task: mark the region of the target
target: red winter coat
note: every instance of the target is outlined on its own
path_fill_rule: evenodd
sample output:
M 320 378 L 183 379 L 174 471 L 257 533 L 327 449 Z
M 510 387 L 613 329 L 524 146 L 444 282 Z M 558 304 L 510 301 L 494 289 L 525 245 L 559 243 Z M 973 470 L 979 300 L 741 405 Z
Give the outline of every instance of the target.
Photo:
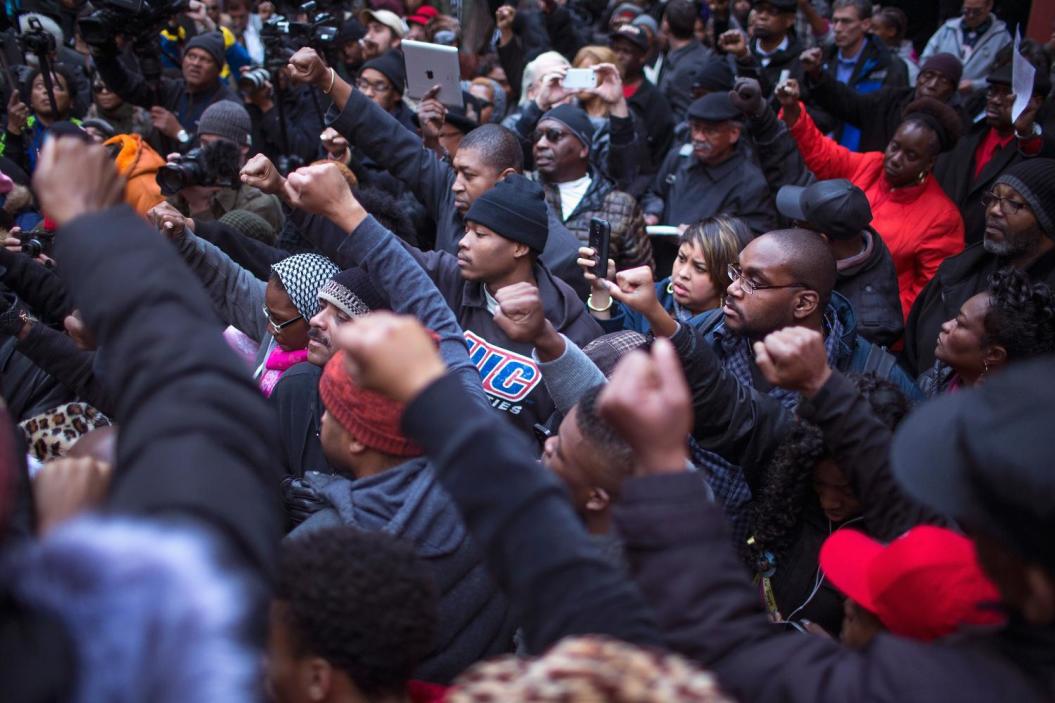
M 873 215 L 872 227 L 879 232 L 891 253 L 898 278 L 903 315 L 907 317 L 913 302 L 926 283 L 931 279 L 944 259 L 961 252 L 964 247 L 964 225 L 959 211 L 932 175 L 928 176 L 923 184 L 893 189 L 885 178 L 883 167 L 884 156 L 882 152 L 855 153 L 822 135 L 803 107 L 800 117 L 789 130 L 797 144 L 807 167 L 820 179 L 846 178 L 863 190 L 870 204 Z

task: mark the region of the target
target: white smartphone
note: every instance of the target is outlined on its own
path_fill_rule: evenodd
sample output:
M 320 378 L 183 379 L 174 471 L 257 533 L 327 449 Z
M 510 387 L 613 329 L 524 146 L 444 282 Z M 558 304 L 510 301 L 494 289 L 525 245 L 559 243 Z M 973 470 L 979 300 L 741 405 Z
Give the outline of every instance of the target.
M 596 74 L 593 68 L 569 68 L 566 73 L 561 86 L 570 90 L 586 90 L 596 87 Z

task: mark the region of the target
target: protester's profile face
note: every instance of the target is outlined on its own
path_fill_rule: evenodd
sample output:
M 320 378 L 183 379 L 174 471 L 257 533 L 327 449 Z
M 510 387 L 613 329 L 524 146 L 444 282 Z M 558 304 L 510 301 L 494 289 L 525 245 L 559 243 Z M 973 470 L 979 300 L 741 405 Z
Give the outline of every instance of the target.
M 611 40 L 610 46 L 616 58 L 616 63 L 620 70 L 621 76 L 625 79 L 629 76 L 635 76 L 639 74 L 644 64 L 645 51 L 630 41 L 617 36 Z
M 543 119 L 538 124 L 533 145 L 533 156 L 536 168 L 540 175 L 553 182 L 563 182 L 571 179 L 572 171 L 581 176 L 581 172 L 588 159 L 588 149 L 572 133 L 567 127 L 557 120 Z
M 870 26 L 870 17 L 859 17 L 857 8 L 850 6 L 838 8 L 833 11 L 832 21 L 835 44 L 841 49 L 852 48 L 864 37 Z
M 562 421 L 557 434 L 548 438 L 545 444 L 542 457 L 543 464 L 561 479 L 570 492 L 574 508 L 580 516 L 585 516 L 597 482 L 591 479 L 591 471 L 598 458 L 597 449 L 585 439 L 579 428 L 577 418 L 577 407 L 573 407 Z
M 371 68 L 365 68 L 361 72 L 357 81 L 357 87 L 380 107 L 389 113 L 395 106 L 400 97 L 389 79 L 383 73 Z
M 308 346 L 308 323 L 303 319 L 286 292 L 271 279 L 265 289 L 265 304 L 269 312 L 271 320 L 267 326 L 268 331 L 273 334 L 277 344 L 284 350 L 289 351 L 304 349 Z M 295 321 L 276 331 L 275 326 L 295 319 Z
M 904 187 L 919 181 L 930 171 L 935 159 L 935 141 L 936 137 L 931 129 L 912 121 L 901 124 L 888 144 L 884 156 L 884 175 L 890 185 L 895 188 Z
M 953 95 L 958 87 L 950 79 L 943 74 L 928 68 L 920 72 L 917 78 L 915 97 L 919 98 L 928 97 L 946 103 Z
M 997 84 L 991 84 L 986 89 L 985 117 L 987 125 L 993 128 L 1004 130 L 1008 129 L 1012 124 L 1011 115 L 1015 97 L 1009 85 Z
M 367 25 L 367 31 L 362 41 L 364 59 L 369 60 L 379 56 L 398 45 L 398 39 L 389 27 L 375 20 L 370 20 Z
M 205 0 L 205 7 L 207 16 L 215 23 L 219 25 L 221 18 L 221 9 L 219 0 Z
M 983 246 L 988 253 L 999 256 L 1014 257 L 1026 255 L 1038 249 L 1045 234 L 1040 229 L 1033 211 L 1021 196 L 1011 186 L 1004 184 L 997 184 L 990 191 L 996 197 L 986 209 L 986 226 L 983 238 Z
M 210 85 L 218 79 L 220 70 L 212 56 L 205 50 L 196 47 L 187 51 L 184 55 L 182 63 L 182 74 L 189 88 L 194 89 Z
M 772 332 L 794 324 L 796 320 L 794 313 L 797 299 L 804 289 L 800 288 L 761 288 L 747 294 L 743 281 L 748 280 L 748 285 L 777 286 L 791 286 L 797 283 L 788 268 L 785 253 L 773 238 L 762 236 L 749 243 L 740 254 L 738 262 L 743 276 L 729 283 L 723 308 L 725 325 L 731 331 L 752 340 L 757 340 Z
M 721 303 L 721 296 L 724 288 L 717 285 L 712 272 L 708 271 L 702 247 L 694 242 L 681 243 L 672 267 L 671 283 L 673 296 L 679 305 L 695 314 L 718 307 Z M 725 272 L 715 272 L 715 276 L 726 276 Z
M 455 175 L 455 179 L 452 185 L 456 209 L 463 215 L 467 212 L 472 203 L 481 195 L 492 188 L 497 183 L 498 175 L 494 167 L 490 165 L 484 155 L 478 149 L 459 149 L 455 154 L 452 164 Z
M 494 85 L 490 83 L 474 82 L 470 85 L 469 90 L 470 94 L 479 99 L 484 106 L 480 115 L 480 124 L 489 123 L 492 119 L 494 108 Z M 455 152 L 447 150 L 451 153 Z
M 881 621 L 872 613 L 848 597 L 844 602 L 844 614 L 840 638 L 841 642 L 849 648 L 859 650 L 865 649 L 876 635 L 886 630 Z
M 961 307 L 956 317 L 943 323 L 937 341 L 934 353 L 936 358 L 948 365 L 964 376 L 971 378 L 979 377 L 985 370 L 987 348 L 985 342 L 985 317 L 989 309 L 991 299 L 988 291 L 970 297 Z
M 730 121 L 714 122 L 692 119 L 690 123 L 692 150 L 695 157 L 703 163 L 711 165 L 719 164 L 727 159 L 735 148 L 740 136 L 740 127 Z
M 457 262 L 462 276 L 465 280 L 489 282 L 497 279 L 508 273 L 514 266 L 517 243 L 500 235 L 489 228 L 478 223 L 470 221 L 466 223 L 465 232 L 458 244 Z
M 35 77 L 31 86 L 30 106 L 35 114 L 56 119 L 68 114 L 71 106 L 71 97 L 66 80 L 62 75 L 52 73 L 51 78 L 57 111 L 53 111 L 42 73 Z
M 287 605 L 277 600 L 270 603 L 265 679 L 267 699 L 275 703 L 306 703 L 312 700 L 304 685 L 311 680 L 307 672 L 303 670 L 304 662 L 298 654 L 288 623 Z
M 320 300 L 320 311 L 309 321 L 308 340 L 308 362 L 321 367 L 327 363 L 334 353 L 333 342 L 333 335 L 340 326 L 351 321 L 351 317 L 338 307 L 324 300 Z
M 863 509 L 861 504 L 854 494 L 848 481 L 832 459 L 826 457 L 817 462 L 813 475 L 813 486 L 818 498 L 822 510 L 827 518 L 833 523 L 838 524 L 860 515 Z
M 782 12 L 772 5 L 767 3 L 755 4 L 756 21 L 754 27 L 754 36 L 760 39 L 775 39 L 784 37 L 794 22 L 795 13 L 786 13 Z

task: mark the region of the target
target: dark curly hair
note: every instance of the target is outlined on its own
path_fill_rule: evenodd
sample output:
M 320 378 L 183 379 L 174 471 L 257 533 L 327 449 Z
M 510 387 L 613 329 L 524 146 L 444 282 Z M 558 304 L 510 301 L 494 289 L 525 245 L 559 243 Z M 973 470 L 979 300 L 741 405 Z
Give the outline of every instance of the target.
M 775 451 L 761 478 L 760 487 L 753 497 L 749 512 L 751 543 L 742 550 L 742 555 L 751 570 L 759 569 L 766 552 L 771 553 L 778 561 L 794 539 L 807 501 L 817 499 L 812 489 L 813 473 L 817 463 L 830 455 L 820 429 L 813 424 L 800 419 L 794 425 Z M 874 414 L 892 431 L 911 410 L 908 398 L 895 383 L 870 374 L 848 374 L 858 391 L 869 403 Z
M 1008 363 L 1055 352 L 1055 299 L 1050 288 L 1044 283 L 1032 283 L 1027 274 L 1012 267 L 993 273 L 990 279 L 990 303 L 984 319 L 985 338 L 983 344 L 998 344 L 1006 350 Z
M 362 207 L 383 226 L 402 240 L 413 246 L 418 246 L 419 242 L 416 232 L 410 218 L 400 204 L 398 200 L 385 190 L 376 187 L 366 186 L 359 186 L 354 192 Z
M 367 695 L 403 693 L 407 681 L 431 649 L 436 622 L 436 599 L 431 581 L 411 547 L 384 534 L 361 531 L 340 525 L 286 540 L 280 550 L 280 573 L 275 597 L 284 603 L 294 647 L 298 652 L 322 657 L 344 672 Z
M 928 97 L 924 97 L 912 101 L 904 107 L 902 123 L 915 122 L 931 130 L 936 135 L 937 149 L 935 154 L 951 150 L 959 139 L 962 133 L 962 121 L 955 109 L 936 99 Z

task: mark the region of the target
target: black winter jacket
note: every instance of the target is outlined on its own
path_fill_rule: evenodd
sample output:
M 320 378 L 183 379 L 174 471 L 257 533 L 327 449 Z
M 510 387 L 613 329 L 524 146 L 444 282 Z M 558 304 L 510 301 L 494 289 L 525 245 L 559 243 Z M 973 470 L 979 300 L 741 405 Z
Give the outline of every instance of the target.
M 1029 158 L 1039 156 L 1048 157 L 1055 156 L 1055 137 L 1045 134 L 1040 151 L 1028 154 L 1022 150 L 1022 141 L 1013 136 L 1007 145 L 997 149 L 979 175 L 975 178 L 975 153 L 991 128 L 983 122 L 973 126 L 970 132 L 959 140 L 953 150 L 940 156 L 935 165 L 934 174 L 948 196 L 959 208 L 964 220 L 965 240 L 968 245 L 982 241 L 985 229 L 985 210 L 980 200 L 991 188 L 996 179 L 1011 167 Z
M 901 338 L 904 328 L 896 273 L 890 253 L 880 236 L 869 230 L 867 234 L 871 242 L 871 252 L 865 259 L 854 265 L 843 268 L 844 262 L 840 261 L 835 290 L 851 302 L 856 317 L 858 334 L 870 342 L 886 348 L 890 347 Z
M 1005 259 L 986 253 L 981 242 L 968 247 L 963 252 L 944 261 L 932 279 L 922 290 L 913 305 L 906 324 L 903 363 L 910 372 L 918 376 L 934 364 L 934 350 L 941 325 L 948 320 L 955 318 L 964 302 L 974 295 L 988 289 L 990 275 L 1009 264 Z M 1033 282 L 1044 282 L 1050 287 L 1055 285 L 1055 249 L 1040 257 L 1026 272 Z
M 471 399 L 457 379 L 448 375 L 430 385 L 408 404 L 402 419 L 403 432 L 425 449 L 440 482 L 457 505 L 497 584 L 508 597 L 522 627 L 529 653 L 537 655 L 566 636 L 592 634 L 607 635 L 635 644 L 658 647 L 661 642 L 648 608 L 617 566 L 600 554 L 575 513 L 559 480 L 532 458 L 537 454 L 533 441 L 512 429 Z

